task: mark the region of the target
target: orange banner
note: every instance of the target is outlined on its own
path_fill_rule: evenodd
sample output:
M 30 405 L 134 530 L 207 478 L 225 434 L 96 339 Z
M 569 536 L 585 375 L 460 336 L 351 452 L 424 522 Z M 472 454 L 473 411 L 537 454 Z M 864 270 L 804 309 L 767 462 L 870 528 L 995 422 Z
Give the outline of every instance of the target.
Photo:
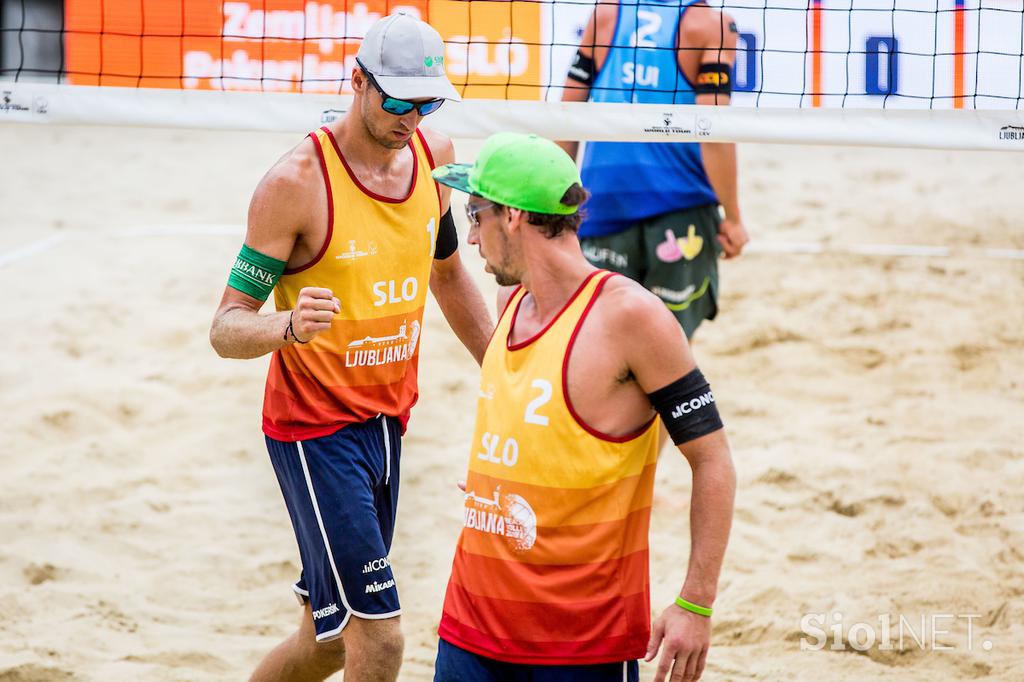
M 446 43 L 446 70 L 452 82 L 464 96 L 474 98 L 517 99 L 539 99 L 541 91 L 541 3 L 528 1 L 512 2 L 471 2 L 464 0 L 431 0 L 429 5 L 430 23 L 440 32 Z
M 314 92 L 335 93 L 349 91 L 348 81 L 361 38 L 377 19 L 399 8 L 426 20 L 428 0 L 327 0 L 318 2 L 299 0 L 253 0 L 249 2 L 212 0 L 183 0 L 179 3 L 162 0 L 66 0 L 66 12 L 68 81 L 73 84 L 197 89 Z

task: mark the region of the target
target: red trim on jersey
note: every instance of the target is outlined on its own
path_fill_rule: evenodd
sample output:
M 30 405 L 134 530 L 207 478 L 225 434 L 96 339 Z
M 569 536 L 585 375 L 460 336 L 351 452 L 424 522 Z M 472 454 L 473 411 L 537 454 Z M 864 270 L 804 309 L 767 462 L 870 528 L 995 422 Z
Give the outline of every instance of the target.
M 498 316 L 497 321 L 490 335 L 487 343 L 485 346 L 485 356 L 493 341 L 503 318 L 507 311 L 513 299 L 522 287 L 521 283 L 513 291 L 506 300 L 502 309 Z
M 626 442 L 637 438 L 646 432 L 657 418 L 657 414 L 638 429 L 622 436 L 613 436 L 597 430 L 587 423 L 576 411 L 571 400 L 568 382 L 568 372 L 570 357 L 575 341 L 585 319 L 595 303 L 605 284 L 619 273 L 612 273 L 597 284 L 595 291 L 580 317 L 568 343 L 563 359 L 562 374 L 562 387 L 563 395 L 566 406 L 578 425 L 591 435 L 599 439 L 611 442 L 620 443 Z
M 334 218 L 334 204 L 330 181 L 324 153 L 318 137 L 314 133 L 310 133 L 309 136 L 313 143 L 317 154 L 326 190 L 327 202 L 327 229 L 324 241 L 317 255 L 308 263 L 292 269 L 286 269 L 283 274 L 288 275 L 299 273 L 310 268 L 319 262 L 325 254 L 332 239 Z
M 415 131 L 421 143 L 428 160 L 431 170 L 436 169 L 436 164 L 428 144 L 419 128 Z M 438 198 L 439 211 L 443 216 L 443 209 L 441 197 L 440 183 L 434 181 L 436 191 Z
M 512 301 L 521 289 L 523 288 L 520 283 L 511 293 L 507 299 L 499 315 L 499 322 L 504 315 Z
M 521 304 L 525 298 L 525 295 L 519 299 L 510 322 L 506 343 L 507 350 L 514 351 L 524 348 L 539 339 L 553 326 L 565 311 L 575 300 L 583 290 L 592 278 L 602 272 L 607 272 L 602 270 L 595 270 L 587 276 L 572 295 L 563 306 L 543 328 L 533 336 L 526 340 L 516 344 L 511 344 L 511 337 Z
M 413 156 L 413 169 L 411 182 L 407 194 L 401 198 L 393 198 L 380 195 L 365 187 L 356 176 L 347 162 L 332 132 L 325 126 L 321 128 L 328 136 L 337 154 L 349 176 L 357 188 L 372 199 L 386 203 L 398 204 L 407 201 L 412 195 L 416 187 L 418 163 L 417 156 L 414 149 L 411 144 L 406 144 Z

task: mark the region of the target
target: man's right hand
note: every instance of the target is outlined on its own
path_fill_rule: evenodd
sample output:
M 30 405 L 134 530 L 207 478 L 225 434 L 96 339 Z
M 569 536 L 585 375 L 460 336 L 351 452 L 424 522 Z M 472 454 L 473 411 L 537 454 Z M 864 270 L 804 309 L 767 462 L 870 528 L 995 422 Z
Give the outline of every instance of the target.
M 335 315 L 340 313 L 340 302 L 329 288 L 305 287 L 300 290 L 294 310 L 291 315 L 292 329 L 296 339 L 304 343 L 308 342 L 320 332 L 329 329 Z

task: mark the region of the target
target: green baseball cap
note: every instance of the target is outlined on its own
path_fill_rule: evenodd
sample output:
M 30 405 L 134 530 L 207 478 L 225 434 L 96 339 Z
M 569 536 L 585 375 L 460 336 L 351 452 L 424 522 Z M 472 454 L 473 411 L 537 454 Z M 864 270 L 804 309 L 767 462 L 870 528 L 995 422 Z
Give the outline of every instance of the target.
M 533 134 L 497 133 L 486 140 L 474 164 L 447 164 L 434 170 L 432 176 L 438 182 L 458 190 L 504 205 L 534 213 L 565 215 L 576 214 L 579 206 L 566 206 L 560 201 L 570 186 L 581 181 L 575 162 L 568 154 L 552 141 Z

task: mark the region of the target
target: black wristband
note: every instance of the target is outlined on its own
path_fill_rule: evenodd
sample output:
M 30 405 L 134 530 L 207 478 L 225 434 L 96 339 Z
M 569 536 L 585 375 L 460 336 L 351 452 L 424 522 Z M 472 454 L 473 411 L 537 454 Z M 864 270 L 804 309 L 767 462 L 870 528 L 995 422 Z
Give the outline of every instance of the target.
M 715 404 L 715 399 L 708 382 L 698 368 L 694 368 L 691 372 L 666 386 L 647 395 L 652 405 L 660 415 L 675 444 L 680 445 L 722 428 L 723 424 Z

